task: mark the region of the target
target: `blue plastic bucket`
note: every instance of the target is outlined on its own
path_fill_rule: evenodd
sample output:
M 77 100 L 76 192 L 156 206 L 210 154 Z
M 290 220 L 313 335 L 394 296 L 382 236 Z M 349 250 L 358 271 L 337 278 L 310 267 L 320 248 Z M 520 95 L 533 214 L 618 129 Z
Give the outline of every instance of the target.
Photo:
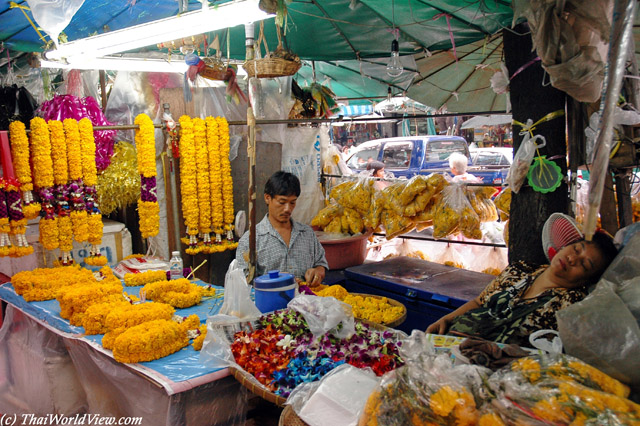
M 255 303 L 257 307 L 262 313 L 271 312 L 280 309 L 286 308 L 288 302 L 294 298 L 297 285 L 292 274 L 285 273 L 281 273 L 277 270 L 271 270 L 265 275 L 255 278 L 254 282 L 255 296 Z

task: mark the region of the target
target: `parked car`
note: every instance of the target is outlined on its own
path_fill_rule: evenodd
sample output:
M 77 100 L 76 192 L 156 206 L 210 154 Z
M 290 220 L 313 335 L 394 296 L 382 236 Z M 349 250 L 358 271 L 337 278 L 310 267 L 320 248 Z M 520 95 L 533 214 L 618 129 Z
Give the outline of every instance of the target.
M 358 146 L 347 160 L 347 164 L 355 173 L 365 170 L 369 161 L 377 160 L 385 163 L 385 171 L 392 172 L 395 177 L 410 178 L 418 174 L 428 174 L 433 172 L 450 173 L 448 158 L 454 152 L 461 153 L 469 158 L 469 167 L 468 171 L 486 183 L 501 184 L 506 177 L 511 157 L 506 153 L 499 155 L 504 155 L 509 164 L 502 165 L 503 160 L 498 158 L 485 159 L 485 148 L 474 150 L 478 154 L 474 157 L 470 152 L 466 141 L 463 137 L 451 136 L 412 136 L 380 139 L 365 142 Z M 485 161 L 489 162 L 493 161 L 499 163 L 496 167 L 492 164 L 483 165 Z M 509 148 L 497 148 L 495 153 L 500 153 Z M 487 151 L 487 155 L 494 156 L 494 151 Z M 475 158 L 477 165 L 473 164 L 473 158 Z
M 506 178 L 509 168 L 513 161 L 513 148 L 488 147 L 490 148 L 477 148 L 470 150 L 472 164 L 469 168 L 469 172 L 477 176 L 483 176 L 483 183 L 493 183 L 497 185 L 506 182 Z

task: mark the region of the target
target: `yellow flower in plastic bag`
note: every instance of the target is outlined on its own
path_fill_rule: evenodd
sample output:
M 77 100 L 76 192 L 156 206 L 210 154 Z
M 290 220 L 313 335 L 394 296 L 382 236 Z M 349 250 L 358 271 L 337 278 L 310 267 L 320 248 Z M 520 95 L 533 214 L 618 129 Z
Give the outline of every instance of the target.
M 324 208 L 319 211 L 315 217 L 311 220 L 311 226 L 317 226 L 323 228 L 329 224 L 335 216 L 341 215 L 341 207 L 337 204 L 330 204 Z
M 407 232 L 414 228 L 415 224 L 412 220 L 403 216 L 397 214 L 393 211 L 389 210 L 384 210 L 381 215 L 381 224 L 385 227 L 386 233 L 386 239 L 389 240 L 397 236 Z

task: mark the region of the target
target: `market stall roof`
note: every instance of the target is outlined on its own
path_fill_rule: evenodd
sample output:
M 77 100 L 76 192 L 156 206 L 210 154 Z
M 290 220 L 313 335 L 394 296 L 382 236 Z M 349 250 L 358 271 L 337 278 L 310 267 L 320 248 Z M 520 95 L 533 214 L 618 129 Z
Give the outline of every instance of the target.
M 329 81 L 333 90 L 341 98 L 386 97 L 386 88 L 391 84 L 394 95 L 409 90 L 408 96 L 436 108 L 446 104 L 449 111 L 470 111 L 489 110 L 485 105 L 495 104 L 495 111 L 501 108 L 500 102 L 465 103 L 455 97 L 477 88 L 473 84 L 484 84 L 484 80 L 463 79 L 471 57 L 464 55 L 464 46 L 492 36 L 511 23 L 512 18 L 511 1 L 471 2 L 464 0 L 418 0 L 404 1 L 357 0 L 349 2 L 342 0 L 292 0 L 287 6 L 286 30 L 283 43 L 303 60 L 315 62 L 316 82 Z M 201 2 L 193 0 L 112 0 L 85 0 L 64 31 L 67 40 L 72 41 L 91 35 L 120 29 L 176 15 L 180 12 L 178 4 L 187 4 L 186 12 L 201 9 Z M 27 18 L 34 19 L 26 1 L 14 2 L 2 0 L 0 4 L 0 40 L 14 58 L 20 52 L 42 51 L 45 43 Z M 431 65 L 424 65 L 429 58 L 426 53 L 444 49 L 451 49 L 454 45 L 459 59 L 457 66 L 460 77 L 456 85 L 440 80 L 441 75 L 434 75 L 432 84 Z M 244 26 L 237 26 L 207 34 L 209 42 L 218 34 L 223 55 L 240 61 L 245 57 Z M 396 79 L 388 77 L 384 72 L 392 41 L 397 34 L 405 72 Z M 264 36 L 271 51 L 278 45 L 274 17 L 265 21 Z M 311 66 L 305 65 L 298 74 L 298 78 L 308 81 L 313 81 Z M 211 2 L 214 6 L 229 2 L 228 0 L 218 0 Z M 414 64 L 414 56 L 419 58 L 417 68 Z M 477 100 L 466 95 L 465 100 Z M 0 66 L 7 62 L 0 60 Z

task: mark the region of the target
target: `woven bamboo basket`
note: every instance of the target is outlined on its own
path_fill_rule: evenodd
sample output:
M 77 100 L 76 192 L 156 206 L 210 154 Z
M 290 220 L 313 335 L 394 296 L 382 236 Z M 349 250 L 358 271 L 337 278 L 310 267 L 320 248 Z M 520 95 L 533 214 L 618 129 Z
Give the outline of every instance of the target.
M 282 412 L 279 421 L 278 426 L 308 426 L 308 424 L 301 419 L 296 413 L 294 409 L 289 405 L 287 405 Z
M 207 66 L 198 74 L 201 76 L 208 79 L 213 80 L 223 80 L 223 81 L 228 79 L 227 77 L 229 73 L 228 69 L 221 70 L 223 69 L 218 69 L 208 66 Z
M 234 378 L 239 381 L 241 385 L 245 387 L 254 394 L 280 407 L 283 407 L 286 399 L 270 391 L 263 385 L 257 381 L 254 376 L 240 368 L 230 367 L 229 369 Z
M 256 52 L 259 57 L 260 53 L 260 44 L 264 44 L 266 54 L 264 58 L 258 58 L 246 61 L 243 66 L 249 77 L 266 78 L 270 78 L 293 75 L 299 70 L 302 65 L 299 59 L 296 57 L 297 60 L 290 60 L 270 54 L 266 39 L 264 36 L 264 22 L 262 21 L 260 25 L 260 32 L 257 44 Z M 280 30 L 279 26 L 275 25 L 278 38 L 278 46 L 275 52 L 277 54 L 280 52 L 284 53 L 287 51 L 283 48 Z

